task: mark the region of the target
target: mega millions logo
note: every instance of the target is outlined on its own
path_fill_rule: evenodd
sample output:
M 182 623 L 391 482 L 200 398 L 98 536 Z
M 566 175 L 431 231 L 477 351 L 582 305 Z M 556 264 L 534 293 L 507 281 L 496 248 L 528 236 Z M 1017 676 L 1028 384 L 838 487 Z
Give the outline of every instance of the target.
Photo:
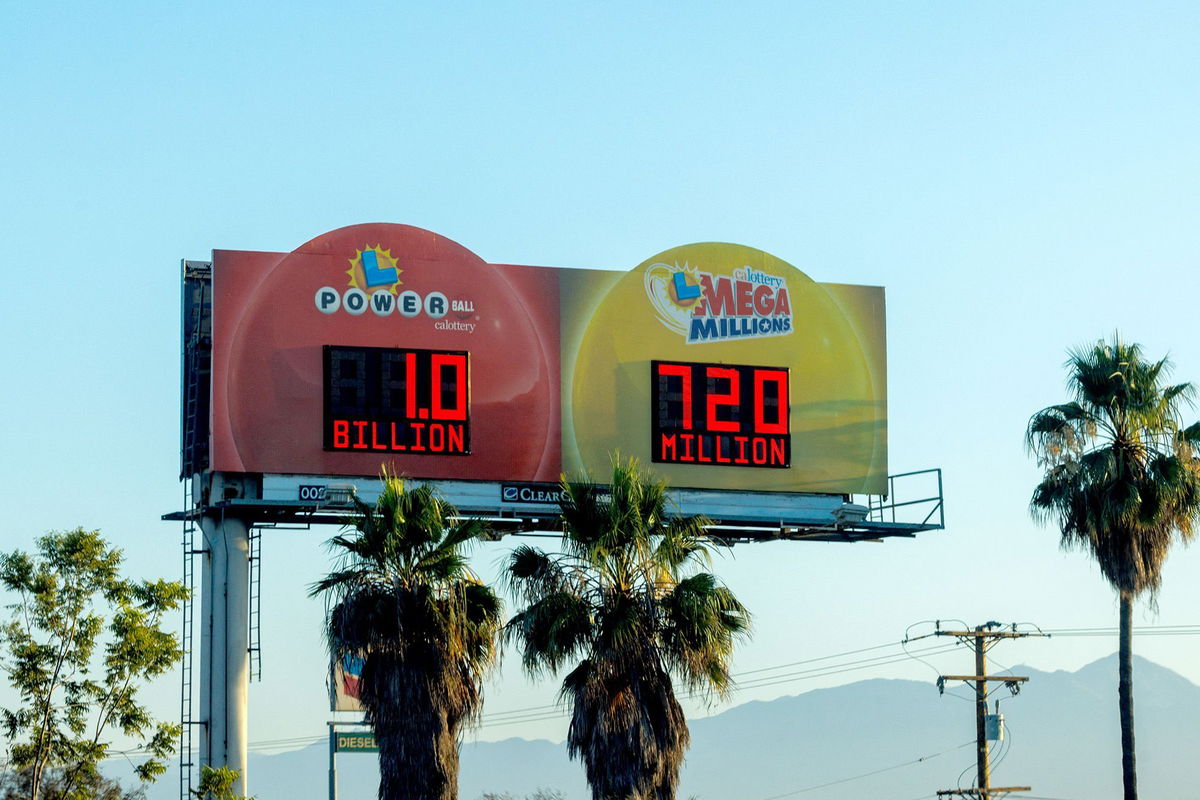
M 789 335 L 793 330 L 793 320 L 787 284 L 783 277 L 745 266 L 734 269 L 731 275 L 718 275 L 703 271 L 686 263 L 654 263 L 644 273 L 645 291 L 661 323 L 682 335 L 688 344 Z

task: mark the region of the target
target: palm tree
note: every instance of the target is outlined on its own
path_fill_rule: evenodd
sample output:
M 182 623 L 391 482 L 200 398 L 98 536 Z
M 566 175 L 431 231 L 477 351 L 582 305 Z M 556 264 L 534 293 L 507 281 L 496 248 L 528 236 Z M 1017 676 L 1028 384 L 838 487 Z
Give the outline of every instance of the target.
M 495 661 L 501 609 L 500 599 L 469 570 L 462 552 L 463 545 L 487 531 L 482 521 L 457 519 L 457 511 L 426 484 L 409 490 L 402 480 L 384 474 L 382 493 L 374 507 L 355 499 L 356 511 L 347 527 L 353 530 L 330 541 L 331 546 L 345 552 L 341 567 L 313 586 L 312 595 L 330 592 L 331 602 L 325 638 L 335 662 L 346 656 L 364 656 L 359 695 L 380 748 L 380 800 L 454 800 L 457 796 L 459 726 L 475 717 L 481 706 L 481 680 Z
M 562 552 L 551 554 L 527 545 L 516 548 L 508 559 L 506 579 L 527 606 L 505 626 L 505 638 L 521 646 L 524 668 L 533 676 L 557 673 L 566 663 L 579 660 L 562 683 L 560 698 L 572 706 L 567 748 L 572 758 L 582 758 L 594 800 L 673 800 L 690 733 L 672 684 L 672 673 L 690 690 L 724 695 L 730 687 L 729 661 L 735 639 L 748 634 L 750 616 L 731 591 L 698 567 L 710 563 L 702 520 L 669 515 L 664 484 L 644 475 L 635 460 L 616 461 L 609 487 L 564 480 Z
M 1124 791 L 1125 800 L 1136 800 L 1136 784 L 1132 682 L 1132 609 L 1134 599 L 1148 590 L 1152 597 L 1161 584 L 1161 569 L 1173 541 L 1192 539 L 1200 510 L 1200 423 L 1183 428 L 1179 407 L 1194 395 L 1191 384 L 1164 385 L 1169 361 L 1146 362 L 1138 345 L 1125 345 L 1116 336 L 1113 343 L 1101 341 L 1089 348 L 1072 351 L 1068 361 L 1071 402 L 1047 408 L 1033 415 L 1027 427 L 1026 443 L 1046 471 L 1032 496 L 1031 511 L 1036 520 L 1058 522 L 1064 548 L 1085 550 L 1095 558 L 1102 574 L 1118 594 L 1120 609 L 1119 693 Z

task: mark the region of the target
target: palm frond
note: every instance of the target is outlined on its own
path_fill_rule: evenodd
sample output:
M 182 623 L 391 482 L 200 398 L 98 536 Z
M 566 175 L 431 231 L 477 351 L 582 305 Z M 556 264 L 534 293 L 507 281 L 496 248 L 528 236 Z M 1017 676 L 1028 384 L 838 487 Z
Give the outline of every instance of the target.
M 666 623 L 663 636 L 668 645 L 663 651 L 693 691 L 711 689 L 723 696 L 729 689 L 729 659 L 735 639 L 747 636 L 750 629 L 749 614 L 728 589 L 720 585 L 710 573 L 700 573 L 679 582 L 671 593 L 663 599 Z
M 345 569 L 332 572 L 320 580 L 312 584 L 309 589 L 309 596 L 313 597 L 331 590 L 360 582 L 364 577 L 363 571 L 359 569 Z
M 1182 443 L 1196 447 L 1200 447 L 1200 420 L 1182 429 L 1180 436 Z
M 707 519 L 700 517 L 683 518 L 673 517 L 668 520 L 652 557 L 653 562 L 664 564 L 674 578 L 680 568 L 689 563 L 694 562 L 704 566 L 711 566 L 712 545 L 705 537 L 705 529 L 710 523 Z
M 466 518 L 449 527 L 444 536 L 438 544 L 438 548 L 448 548 L 457 549 L 464 545 L 470 544 L 481 539 L 489 533 L 490 529 L 487 523 L 477 518 Z M 452 517 L 458 517 L 458 510 L 447 504 L 445 511 Z
M 506 625 L 503 633 L 505 641 L 516 643 L 521 646 L 524 669 L 532 676 L 556 672 L 570 659 L 578 655 L 589 642 L 593 631 L 590 605 L 582 598 L 568 591 L 557 591 L 547 594 L 513 617 Z
M 562 591 L 567 581 L 560 559 L 551 556 L 540 549 L 529 545 L 519 545 L 510 553 L 502 579 L 509 592 L 522 598 L 528 603 L 536 602 L 540 597 Z

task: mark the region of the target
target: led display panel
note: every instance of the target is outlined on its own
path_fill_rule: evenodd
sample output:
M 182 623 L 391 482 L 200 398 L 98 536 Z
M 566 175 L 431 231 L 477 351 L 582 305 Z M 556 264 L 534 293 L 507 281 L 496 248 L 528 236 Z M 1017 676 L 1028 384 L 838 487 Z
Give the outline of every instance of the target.
M 391 348 L 338 347 L 324 346 L 324 448 L 328 451 L 361 451 L 469 455 L 470 436 L 469 417 L 469 353 Z
M 790 466 L 789 391 L 789 371 L 783 368 L 653 361 L 651 379 L 652 394 L 651 413 L 653 417 L 651 452 L 653 462 L 785 469 Z

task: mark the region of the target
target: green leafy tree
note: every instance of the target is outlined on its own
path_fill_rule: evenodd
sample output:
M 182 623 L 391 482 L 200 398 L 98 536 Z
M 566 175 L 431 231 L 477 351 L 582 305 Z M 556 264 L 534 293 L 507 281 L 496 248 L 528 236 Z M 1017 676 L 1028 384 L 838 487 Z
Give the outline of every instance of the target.
M 341 567 L 313 586 L 313 594 L 328 593 L 332 600 L 326 633 L 329 651 L 336 661 L 348 655 L 364 657 L 359 696 L 380 747 L 380 800 L 452 800 L 457 797 L 459 727 L 476 716 L 482 704 L 481 681 L 495 663 L 501 608 L 499 598 L 468 569 L 462 548 L 488 531 L 480 520 L 458 518 L 457 511 L 426 484 L 409 490 L 401 479 L 384 475 L 383 491 L 374 508 L 358 500 L 349 533 L 332 538 L 331 545 L 345 554 Z
M 704 520 L 670 515 L 663 483 L 644 475 L 635 460 L 615 460 L 610 487 L 564 480 L 561 507 L 564 532 L 560 554 L 525 545 L 514 550 L 507 565 L 507 581 L 526 606 L 505 627 L 506 640 L 519 644 L 525 669 L 533 676 L 555 674 L 568 663 L 578 661 L 562 682 L 561 696 L 573 709 L 567 740 L 570 756 L 581 759 L 595 800 L 669 800 L 675 797 L 679 772 L 690 737 L 684 714 L 675 694 L 671 675 L 677 675 L 689 690 L 725 694 L 731 686 L 729 661 L 736 639 L 749 633 L 750 616 L 731 591 L 702 569 L 710 564 L 711 553 L 704 537 Z
M 16 551 L 0 556 L 0 584 L 15 597 L 10 621 L 0 630 L 0 641 L 6 649 L 5 673 L 16 694 L 18 706 L 0 710 L 0 721 L 11 743 L 10 764 L 28 777 L 28 798 L 40 800 L 46 795 L 48 770 L 54 770 L 54 796 L 69 799 L 95 796 L 92 790 L 101 784 L 98 767 L 109 751 L 108 737 L 118 732 L 140 744 L 150 757 L 136 767 L 139 778 L 146 783 L 164 772 L 180 730 L 177 724 L 156 721 L 138 701 L 139 685 L 170 670 L 182 655 L 175 636 L 161 628 L 165 615 L 179 608 L 189 594 L 182 584 L 164 581 L 134 581 L 121 577 L 122 551 L 109 546 L 97 531 L 53 532 L 39 539 L 36 555 Z
M 64 770 L 51 768 L 45 771 L 42 776 L 41 793 L 42 800 L 67 800 L 71 797 L 82 798 L 89 800 L 145 800 L 145 784 L 132 788 L 122 787 L 118 781 L 96 773 L 77 776 L 69 790 L 64 792 L 68 776 Z M 18 772 L 0 773 L 0 797 L 4 800 L 27 800 L 31 796 L 32 770 L 26 769 Z
M 1136 799 L 1132 657 L 1132 610 L 1134 599 L 1148 591 L 1152 596 L 1160 586 L 1162 566 L 1174 541 L 1192 539 L 1200 510 L 1200 423 L 1184 427 L 1180 407 L 1194 395 L 1190 383 L 1167 385 L 1168 360 L 1146 361 L 1138 344 L 1122 344 L 1118 339 L 1072 352 L 1068 361 L 1070 401 L 1034 413 L 1027 427 L 1027 444 L 1046 471 L 1032 496 L 1031 511 L 1036 519 L 1058 523 L 1064 548 L 1085 550 L 1095 558 L 1102 574 L 1118 594 L 1120 610 L 1119 692 L 1124 798 Z
M 227 767 L 213 767 L 205 764 L 201 769 L 201 775 L 197 788 L 191 790 L 191 794 L 198 800 L 254 800 L 235 793 L 234 786 L 240 777 L 240 771 Z

